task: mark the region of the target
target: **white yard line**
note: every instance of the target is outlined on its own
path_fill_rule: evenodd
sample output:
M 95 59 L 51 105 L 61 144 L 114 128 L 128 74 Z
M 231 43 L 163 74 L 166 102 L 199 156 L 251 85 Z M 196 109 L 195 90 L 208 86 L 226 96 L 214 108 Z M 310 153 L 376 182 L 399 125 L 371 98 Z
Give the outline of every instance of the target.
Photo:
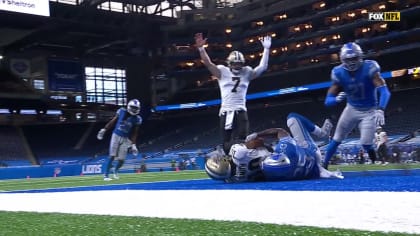
M 7 211 L 53 212 L 86 214 L 92 214 L 172 218 L 208 219 L 221 220 L 235 220 L 255 222 L 342 228 L 374 231 L 416 233 L 420 234 L 420 192 L 353 192 L 319 191 L 280 191 L 246 190 L 165 190 L 158 191 L 138 190 L 61 192 L 47 193 L 0 193 L 0 210 Z M 118 204 L 107 204 L 115 201 L 115 199 L 124 199 Z

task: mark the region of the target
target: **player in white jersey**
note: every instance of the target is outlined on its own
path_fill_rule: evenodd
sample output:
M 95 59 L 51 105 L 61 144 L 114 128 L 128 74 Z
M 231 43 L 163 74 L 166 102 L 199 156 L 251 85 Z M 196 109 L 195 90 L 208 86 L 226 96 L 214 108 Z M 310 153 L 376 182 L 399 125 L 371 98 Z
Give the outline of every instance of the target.
M 104 136 L 106 131 L 114 127 L 110 143 L 109 152 L 109 157 L 104 165 L 104 180 L 107 181 L 113 180 L 109 177 L 109 173 L 114 159 L 118 161 L 114 169 L 114 179 L 119 179 L 118 175 L 118 171 L 122 166 L 124 162 L 127 155 L 128 149 L 130 148 L 133 155 L 138 155 L 138 150 L 136 144 L 139 126 L 142 122 L 142 118 L 138 115 L 141 107 L 140 103 L 137 99 L 133 99 L 128 102 L 127 108 L 119 108 L 114 117 L 98 132 L 97 137 L 100 140 L 102 140 Z
M 221 97 L 221 107 L 219 112 L 220 122 L 220 126 L 223 142 L 223 149 L 227 155 L 232 144 L 239 141 L 244 140 L 249 131 L 249 124 L 246 103 L 246 96 L 249 82 L 262 74 L 268 68 L 269 51 L 271 44 L 271 36 L 266 36 L 261 39 L 261 43 L 264 48 L 262 57 L 258 66 L 254 68 L 245 65 L 245 57 L 240 51 L 232 51 L 229 55 L 226 61 L 228 66 L 214 64 L 209 57 L 204 47 L 208 39 L 204 39 L 202 33 L 195 34 L 195 45 L 199 51 L 201 59 L 212 75 L 218 79 Z
M 205 167 L 206 173 L 213 179 L 228 182 L 235 182 L 258 181 L 266 180 L 273 181 L 294 180 L 320 178 L 344 178 L 340 171 L 329 171 L 323 168 L 321 164 L 321 153 L 311 135 L 321 138 L 327 138 L 332 128 L 332 123 L 327 119 L 321 128 L 307 118 L 296 113 L 290 113 L 287 119 L 287 124 L 291 133 L 281 128 L 272 128 L 248 135 L 245 143 L 236 144 L 232 145 L 229 156 L 225 157 L 216 151 L 210 155 L 206 162 Z M 276 144 L 273 148 L 265 146 L 264 142 L 276 140 Z

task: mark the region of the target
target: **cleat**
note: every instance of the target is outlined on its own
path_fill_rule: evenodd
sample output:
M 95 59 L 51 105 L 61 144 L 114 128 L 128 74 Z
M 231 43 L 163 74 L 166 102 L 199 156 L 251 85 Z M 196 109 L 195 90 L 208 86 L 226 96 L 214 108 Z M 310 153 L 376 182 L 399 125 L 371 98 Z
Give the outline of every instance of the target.
M 115 179 L 119 179 L 119 176 L 117 170 L 116 172 L 114 168 L 113 173 L 113 178 Z
M 104 181 L 111 181 L 112 179 L 113 178 L 105 177 L 104 176 Z
M 332 176 L 339 179 L 344 179 L 344 176 L 343 176 L 341 171 L 338 169 L 337 170 L 332 172 Z

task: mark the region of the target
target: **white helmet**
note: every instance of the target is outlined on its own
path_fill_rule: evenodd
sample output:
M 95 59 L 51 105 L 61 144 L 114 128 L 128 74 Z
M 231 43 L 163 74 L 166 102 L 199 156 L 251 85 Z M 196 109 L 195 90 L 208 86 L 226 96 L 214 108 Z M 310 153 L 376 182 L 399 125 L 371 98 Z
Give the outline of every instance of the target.
M 139 114 L 141 105 L 140 101 L 136 99 L 133 99 L 129 101 L 127 105 L 127 110 L 131 115 L 135 115 Z
M 340 59 L 342 63 L 344 68 L 349 71 L 355 71 L 362 65 L 363 61 L 363 52 L 360 46 L 354 42 L 350 42 L 343 45 L 340 52 Z
M 214 156 L 209 158 L 208 158 L 205 164 L 205 168 L 206 172 L 212 179 L 219 180 L 225 180 L 231 177 L 231 166 L 230 162 L 228 158 L 222 158 Z
M 245 58 L 243 54 L 241 52 L 237 51 L 232 51 L 227 58 L 227 60 L 226 61 L 228 65 L 233 73 L 238 74 L 241 70 L 245 63 Z

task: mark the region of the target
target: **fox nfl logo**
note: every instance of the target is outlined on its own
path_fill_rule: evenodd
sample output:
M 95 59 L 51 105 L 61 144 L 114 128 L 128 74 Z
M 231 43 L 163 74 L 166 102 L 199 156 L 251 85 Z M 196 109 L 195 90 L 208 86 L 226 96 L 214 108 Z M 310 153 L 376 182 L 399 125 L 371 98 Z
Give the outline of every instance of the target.
M 372 12 L 368 13 L 368 20 L 371 21 L 400 21 L 400 12 Z

